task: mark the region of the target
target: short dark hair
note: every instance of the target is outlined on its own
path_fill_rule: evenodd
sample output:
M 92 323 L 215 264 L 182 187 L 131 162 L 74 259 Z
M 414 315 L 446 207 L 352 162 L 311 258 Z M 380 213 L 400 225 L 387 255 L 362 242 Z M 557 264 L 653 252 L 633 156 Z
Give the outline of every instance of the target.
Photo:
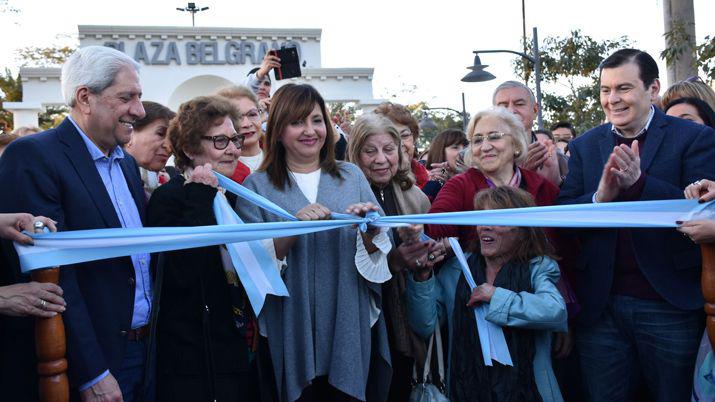
M 164 119 L 168 122 L 177 115 L 167 107 L 156 102 L 148 101 L 141 101 L 145 111 L 145 116 L 134 123 L 134 130 L 141 130 L 155 121 L 160 119 Z
M 572 135 L 573 135 L 575 139 L 576 133 L 574 128 L 572 124 L 570 122 L 560 121 L 553 125 L 550 130 L 552 132 L 559 128 L 566 128 L 570 130 Z
M 603 69 L 612 68 L 616 68 L 631 62 L 635 64 L 639 67 L 639 78 L 647 89 L 659 76 L 659 71 L 656 61 L 647 53 L 637 49 L 631 49 L 627 48 L 618 50 L 603 60 L 599 66 L 599 77 Z
M 696 108 L 698 112 L 699 117 L 704 121 L 705 125 L 715 129 L 715 111 L 704 101 L 700 99 L 692 97 L 686 97 L 682 98 L 679 98 L 672 101 L 665 107 L 664 113 L 667 113 L 668 109 L 678 104 L 687 104 L 692 106 Z

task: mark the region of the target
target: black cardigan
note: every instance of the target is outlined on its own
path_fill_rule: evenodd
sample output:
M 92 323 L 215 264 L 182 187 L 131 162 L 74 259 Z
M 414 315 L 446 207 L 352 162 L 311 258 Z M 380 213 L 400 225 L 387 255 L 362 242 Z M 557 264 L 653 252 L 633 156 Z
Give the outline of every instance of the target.
M 163 400 L 162 389 L 181 387 L 183 395 L 192 394 L 203 400 L 210 389 L 217 386 L 216 377 L 238 376 L 238 379 L 253 380 L 256 374 L 249 363 L 246 339 L 239 334 L 234 321 L 231 291 L 222 264 L 219 246 L 212 246 L 166 252 L 157 334 L 157 387 L 159 400 Z M 147 208 L 147 226 L 195 226 L 216 224 L 212 206 L 217 189 L 198 183 L 184 184 L 184 177 L 177 176 L 155 190 Z M 197 378 L 197 382 L 179 381 L 187 376 Z M 215 393 L 222 394 L 220 381 Z M 250 307 L 247 303 L 245 312 L 250 314 Z M 234 383 L 233 388 L 243 385 Z

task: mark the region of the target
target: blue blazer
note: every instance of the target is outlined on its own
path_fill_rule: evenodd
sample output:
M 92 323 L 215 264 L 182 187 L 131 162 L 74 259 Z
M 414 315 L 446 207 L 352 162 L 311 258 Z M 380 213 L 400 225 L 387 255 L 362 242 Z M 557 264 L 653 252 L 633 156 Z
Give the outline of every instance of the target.
M 72 123 L 66 118 L 57 128 L 19 139 L 10 144 L 0 160 L 0 186 L 6 193 L 0 200 L 0 212 L 25 212 L 55 219 L 60 231 L 122 227 L 100 176 L 81 136 Z M 130 257 L 122 257 L 61 267 L 60 282 L 68 308 L 63 315 L 67 340 L 68 373 L 71 384 L 77 386 L 93 379 L 106 370 L 116 370 L 120 367 L 126 340 L 122 332 L 130 329 L 133 310 L 135 277 Z M 130 190 L 143 220 L 145 199 L 138 168 L 133 158 L 126 153 L 120 164 Z M 16 259 L 10 258 L 15 274 L 19 272 Z
M 683 189 L 690 183 L 699 179 L 715 179 L 715 131 L 711 128 L 685 120 L 664 115 L 657 107 L 646 135 L 645 145 L 640 147 L 641 169 L 646 175 L 645 184 L 640 200 L 683 199 Z M 695 244 L 674 229 L 631 229 L 636 260 L 642 272 L 658 294 L 675 307 L 687 310 L 702 309 L 704 301 L 700 283 L 701 261 L 699 249 Z M 581 243 L 581 249 L 574 268 L 574 287 L 582 308 L 576 320 L 587 325 L 595 322 L 601 314 L 608 300 L 613 279 L 617 236 L 617 229 L 591 229 L 575 231 Z M 615 145 L 615 139 L 610 124 L 604 124 L 585 133 L 570 143 L 569 172 L 556 203 L 563 204 L 591 203 L 598 186 L 603 168 Z

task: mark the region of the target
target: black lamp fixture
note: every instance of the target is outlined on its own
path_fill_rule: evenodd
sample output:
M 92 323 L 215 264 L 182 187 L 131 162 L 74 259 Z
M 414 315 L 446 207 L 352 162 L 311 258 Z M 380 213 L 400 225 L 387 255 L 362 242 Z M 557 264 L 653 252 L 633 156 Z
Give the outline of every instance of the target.
M 210 8 L 208 7 L 197 7 L 195 3 L 193 2 L 189 2 L 185 8 L 181 8 L 177 7 L 176 10 L 184 12 L 188 12 L 191 14 L 192 20 L 192 27 L 195 26 L 195 14 L 199 12 L 208 10 Z
M 422 117 L 419 122 L 418 126 L 419 126 L 420 130 L 424 130 L 428 131 L 437 129 L 438 128 L 436 124 L 426 111 L 424 111 Z
M 482 64 L 479 56 L 478 52 L 474 52 L 475 54 L 474 61 L 474 65 L 466 68 L 473 70 L 470 72 L 461 79 L 462 82 L 482 82 L 491 80 L 496 78 L 494 75 L 484 70 L 488 65 Z

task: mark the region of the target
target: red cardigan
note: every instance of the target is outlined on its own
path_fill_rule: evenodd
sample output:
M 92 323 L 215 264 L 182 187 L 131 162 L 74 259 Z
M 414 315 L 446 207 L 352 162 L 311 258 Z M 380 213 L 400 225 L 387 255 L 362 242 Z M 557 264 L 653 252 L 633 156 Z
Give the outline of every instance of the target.
M 415 177 L 416 181 L 415 185 L 419 188 L 422 189 L 429 180 L 429 173 L 425 167 L 415 159 L 411 159 L 411 170 Z
M 489 188 L 485 176 L 475 168 L 470 168 L 465 172 L 455 176 L 446 182 L 432 204 L 429 213 L 468 211 L 474 210 L 474 199 L 477 192 Z M 526 190 L 534 197 L 537 206 L 546 206 L 553 205 L 560 189 L 533 171 L 521 168 L 522 180 Z M 429 236 L 436 239 L 446 237 L 458 237 L 461 245 L 465 250 L 476 236 L 476 227 L 472 226 L 437 225 L 426 225 L 426 231 Z

